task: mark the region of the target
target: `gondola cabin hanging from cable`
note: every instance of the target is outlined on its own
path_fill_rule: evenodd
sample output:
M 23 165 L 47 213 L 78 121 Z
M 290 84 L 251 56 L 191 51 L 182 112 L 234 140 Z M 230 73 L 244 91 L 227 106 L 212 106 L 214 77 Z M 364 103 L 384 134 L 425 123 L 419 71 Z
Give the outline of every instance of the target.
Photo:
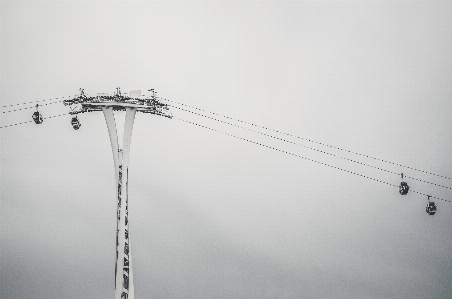
M 430 197 L 428 194 L 428 199 L 429 201 L 426 207 L 426 212 L 430 215 L 435 215 L 435 214 L 437 210 L 436 204 L 434 202 L 430 201 Z
M 36 107 L 37 111 L 33 113 L 32 118 L 36 124 L 41 124 L 43 122 L 43 118 L 41 114 L 39 113 L 38 108 L 39 105 L 37 103 Z
M 406 182 L 402 181 L 399 186 L 399 192 L 401 195 L 405 195 L 407 194 L 409 190 L 409 186 Z M 403 173 L 401 175 L 403 180 Z
M 77 117 L 78 116 L 76 116 L 72 118 L 71 123 L 71 124 L 75 130 L 78 130 L 79 129 L 81 125 Z
M 401 195 L 406 195 L 408 193 L 409 189 L 409 187 L 407 183 L 405 182 L 401 182 L 399 187 L 399 191 Z

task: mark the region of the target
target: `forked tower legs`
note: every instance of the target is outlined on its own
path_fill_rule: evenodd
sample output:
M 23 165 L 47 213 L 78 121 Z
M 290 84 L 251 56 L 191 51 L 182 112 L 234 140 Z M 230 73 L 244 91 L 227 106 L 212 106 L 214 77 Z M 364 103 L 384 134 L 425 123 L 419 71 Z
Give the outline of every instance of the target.
M 112 106 L 102 108 L 106 121 L 112 148 L 117 186 L 117 222 L 116 245 L 115 287 L 115 299 L 134 299 L 134 291 L 131 250 L 130 245 L 130 237 L 128 215 L 128 168 L 131 138 L 136 109 L 127 107 L 124 128 L 123 145 L 123 149 L 119 149 L 118 137 L 114 115 Z

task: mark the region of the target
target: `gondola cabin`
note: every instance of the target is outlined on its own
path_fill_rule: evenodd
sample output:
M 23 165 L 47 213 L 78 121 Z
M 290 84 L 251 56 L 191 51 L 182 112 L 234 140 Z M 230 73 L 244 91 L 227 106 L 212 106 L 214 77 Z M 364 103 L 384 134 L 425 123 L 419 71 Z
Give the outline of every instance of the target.
M 43 122 L 43 118 L 41 114 L 37 111 L 33 113 L 32 118 L 36 124 L 41 124 Z
M 71 124 L 75 130 L 78 130 L 79 129 L 81 125 L 77 117 L 73 117 L 71 121 Z
M 399 186 L 399 193 L 402 195 L 406 195 L 408 193 L 409 189 L 409 187 L 407 183 L 405 182 L 401 182 Z
M 436 204 L 433 202 L 429 201 L 429 202 L 426 207 L 426 212 L 430 215 L 434 215 L 436 213 L 437 209 Z

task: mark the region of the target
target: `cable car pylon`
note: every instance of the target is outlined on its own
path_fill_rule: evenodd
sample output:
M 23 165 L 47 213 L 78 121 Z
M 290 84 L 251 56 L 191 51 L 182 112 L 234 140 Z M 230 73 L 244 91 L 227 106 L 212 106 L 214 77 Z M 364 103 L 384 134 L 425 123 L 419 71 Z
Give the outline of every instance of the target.
M 80 95 L 70 100 L 63 101 L 64 105 L 69 105 L 81 104 L 82 108 L 76 111 L 72 110 L 71 114 L 75 114 L 94 111 L 103 111 L 109 133 L 114 163 L 116 183 L 117 220 L 116 241 L 115 287 L 115 299 L 134 299 L 134 289 L 129 225 L 128 208 L 128 170 L 130 149 L 132 132 L 136 111 L 154 114 L 171 118 L 172 117 L 166 105 L 161 103 L 154 93 L 150 98 L 144 99 L 141 98 L 141 91 L 134 91 L 136 98 L 129 97 L 121 93 L 118 87 L 116 92 L 113 96 L 102 94 L 95 97 L 89 97 L 85 94 L 83 89 L 80 89 Z M 118 136 L 114 114 L 116 110 L 126 111 L 123 136 L 123 146 L 121 149 L 118 142 Z
M 123 148 L 119 149 L 118 137 L 115 120 L 112 107 L 102 107 L 103 111 L 109 133 L 112 148 L 117 186 L 117 222 L 116 245 L 115 287 L 115 299 L 127 298 L 131 299 L 134 298 L 133 272 L 132 267 L 132 259 L 130 247 L 130 238 L 128 216 L 128 169 L 130 148 L 133 125 L 136 112 L 136 108 L 127 107 L 124 126 L 123 141 Z

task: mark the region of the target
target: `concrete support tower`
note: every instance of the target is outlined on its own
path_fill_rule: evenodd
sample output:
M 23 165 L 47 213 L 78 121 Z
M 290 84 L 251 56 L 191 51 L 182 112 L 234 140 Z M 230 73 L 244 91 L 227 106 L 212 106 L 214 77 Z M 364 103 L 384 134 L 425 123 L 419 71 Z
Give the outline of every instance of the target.
M 167 105 L 162 103 L 152 88 L 152 93 L 151 97 L 143 98 L 140 90 L 131 91 L 129 95 L 122 94 L 118 87 L 114 95 L 100 94 L 96 96 L 87 96 L 81 88 L 80 95 L 72 99 L 63 101 L 65 106 L 70 106 L 72 115 L 89 112 L 102 111 L 106 121 L 112 148 L 114 162 L 117 191 L 117 220 L 116 243 L 115 289 L 115 299 L 134 299 L 134 291 L 130 237 L 128 207 L 128 169 L 130 148 L 133 125 L 137 110 L 139 112 L 172 118 Z M 126 111 L 123 138 L 123 149 L 119 147 L 117 130 L 113 111 Z M 76 116 L 72 118 L 71 123 L 77 131 L 80 127 L 80 122 Z
M 134 295 L 133 274 L 130 241 L 128 210 L 128 166 L 132 131 L 136 109 L 127 107 L 124 127 L 123 148 L 119 149 L 118 138 L 114 115 L 112 107 L 102 107 L 109 132 L 113 155 L 117 187 L 117 221 L 116 244 L 115 288 L 115 299 L 133 299 Z

